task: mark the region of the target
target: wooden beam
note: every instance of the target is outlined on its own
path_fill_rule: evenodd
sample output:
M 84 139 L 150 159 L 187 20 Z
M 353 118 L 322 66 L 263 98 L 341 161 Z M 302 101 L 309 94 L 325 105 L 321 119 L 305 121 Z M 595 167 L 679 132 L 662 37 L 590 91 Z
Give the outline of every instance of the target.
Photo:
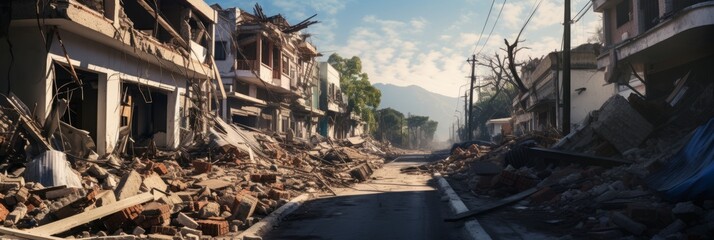
M 100 207 L 66 218 L 41 226 L 36 228 L 28 229 L 28 231 L 35 232 L 40 232 L 46 235 L 55 235 L 69 230 L 73 228 L 84 224 L 107 216 L 135 205 L 158 199 L 158 191 L 152 191 L 133 196 L 109 205 Z
M 4 235 L 5 236 L 9 236 L 16 237 L 22 239 L 43 240 L 60 240 L 64 238 L 53 237 L 48 235 L 44 235 L 36 234 L 36 232 L 27 232 L 19 229 L 15 229 L 4 227 L 0 227 L 0 233 Z M 5 239 L 4 236 L 3 239 Z
M 173 29 L 173 28 L 162 16 L 158 15 L 156 11 L 144 0 L 137 0 L 137 3 L 145 9 L 165 30 L 185 48 L 190 51 L 190 47 L 188 43 L 182 38 L 180 34 Z

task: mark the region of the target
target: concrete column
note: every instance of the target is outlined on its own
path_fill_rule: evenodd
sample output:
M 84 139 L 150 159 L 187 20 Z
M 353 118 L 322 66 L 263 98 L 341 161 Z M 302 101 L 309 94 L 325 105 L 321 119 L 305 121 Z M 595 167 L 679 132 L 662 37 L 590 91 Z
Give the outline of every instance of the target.
M 167 104 L 166 108 L 167 112 L 167 129 L 166 146 L 171 149 L 175 149 L 179 145 L 180 141 L 180 124 L 181 120 L 180 111 L 181 104 L 179 99 L 185 90 L 185 89 L 177 87 L 174 91 L 167 94 Z

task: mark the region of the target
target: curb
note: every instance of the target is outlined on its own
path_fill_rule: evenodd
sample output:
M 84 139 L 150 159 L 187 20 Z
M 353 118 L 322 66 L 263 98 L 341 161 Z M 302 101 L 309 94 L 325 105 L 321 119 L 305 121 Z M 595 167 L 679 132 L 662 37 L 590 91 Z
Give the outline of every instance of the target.
M 280 223 L 282 219 L 291 213 L 296 210 L 307 200 L 311 199 L 311 194 L 306 193 L 294 198 L 287 203 L 282 206 L 271 213 L 266 217 L 262 219 L 257 223 L 253 225 L 233 238 L 231 239 L 254 239 L 257 237 L 261 237 L 267 233 Z
M 467 207 L 449 184 L 447 180 L 439 173 L 435 173 L 433 176 L 436 178 L 439 188 L 445 196 L 447 196 L 449 201 L 449 205 L 453 212 L 456 214 L 462 213 L 468 211 Z M 490 236 L 483 228 L 476 219 L 472 219 L 464 222 L 464 229 L 466 234 L 468 238 L 474 239 L 485 240 L 489 240 L 493 239 Z

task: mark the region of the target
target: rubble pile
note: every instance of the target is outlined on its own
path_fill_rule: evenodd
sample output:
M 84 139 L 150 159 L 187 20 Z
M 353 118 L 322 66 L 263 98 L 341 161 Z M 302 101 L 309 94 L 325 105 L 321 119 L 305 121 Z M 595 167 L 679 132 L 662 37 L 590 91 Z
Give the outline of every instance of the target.
M 94 144 L 84 131 L 75 130 L 75 136 L 66 133 L 70 125 L 49 119 L 42 127 L 20 103 L 11 97 L 0 99 L 0 131 L 0 158 L 5 160 L 0 167 L 0 208 L 1 234 L 26 238 L 40 238 L 53 236 L 85 238 L 199 239 L 203 236 L 226 236 L 246 229 L 274 210 L 301 194 L 330 192 L 332 186 L 343 186 L 367 180 L 374 169 L 381 167 L 384 158 L 395 150 L 369 138 L 356 137 L 341 141 L 313 137 L 311 141 L 292 139 L 244 129 L 224 122 L 219 118 L 211 117 L 208 134 L 195 134 L 191 141 L 184 141 L 176 151 L 158 149 L 151 141 L 145 146 L 132 148 L 120 142 L 113 153 L 101 157 L 91 150 Z
M 466 149 L 457 148 L 445 159 L 418 170 L 403 169 L 418 172 L 439 172 L 463 184 L 476 195 L 497 199 L 504 204 L 518 204 L 516 211 L 546 213 L 557 218 L 545 224 L 567 230 L 568 235 L 593 239 L 607 239 L 625 237 L 660 239 L 706 239 L 714 234 L 714 187 L 712 183 L 714 166 L 712 162 L 714 138 L 714 114 L 710 110 L 714 105 L 714 84 L 695 92 L 691 92 L 677 104 L 659 108 L 655 101 L 648 102 L 631 96 L 629 102 L 618 95 L 607 101 L 599 111 L 592 113 L 586 123 L 557 142 L 545 135 L 535 134 L 508 141 L 494 147 L 472 145 Z M 471 213 L 458 216 L 454 219 L 472 217 L 489 209 L 476 209 Z

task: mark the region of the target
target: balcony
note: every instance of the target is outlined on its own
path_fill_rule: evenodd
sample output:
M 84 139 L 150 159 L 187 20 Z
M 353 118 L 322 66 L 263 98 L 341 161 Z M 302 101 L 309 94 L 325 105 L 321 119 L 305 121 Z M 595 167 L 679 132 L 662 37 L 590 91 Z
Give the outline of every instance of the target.
M 655 64 L 669 64 L 674 61 L 685 62 L 706 56 L 714 50 L 714 46 L 709 43 L 714 42 L 714 1 L 710 0 L 687 6 L 680 10 L 667 15 L 665 19 L 650 29 L 628 40 L 614 46 L 609 50 L 604 51 L 598 58 L 598 67 L 605 67 L 610 65 L 614 59 L 610 55 L 612 50 L 616 52 L 617 62 L 646 63 L 650 68 L 657 69 L 665 66 Z M 672 53 L 672 46 L 677 46 L 676 52 Z

